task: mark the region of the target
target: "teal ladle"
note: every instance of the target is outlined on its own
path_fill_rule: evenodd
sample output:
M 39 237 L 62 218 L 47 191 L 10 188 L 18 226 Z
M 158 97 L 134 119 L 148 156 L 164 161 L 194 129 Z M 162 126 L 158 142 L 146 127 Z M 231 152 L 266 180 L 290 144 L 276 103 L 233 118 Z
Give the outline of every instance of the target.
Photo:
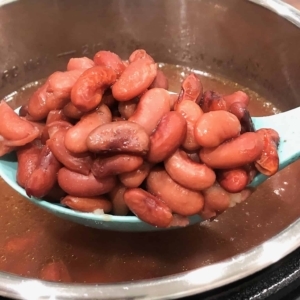
M 142 221 L 134 216 L 117 216 L 105 214 L 99 215 L 92 213 L 86 213 L 78 212 L 57 204 L 38 199 L 28 197 L 24 189 L 19 186 L 16 181 L 17 163 L 16 155 L 13 152 L 0 158 L 0 175 L 4 180 L 9 185 L 16 191 L 34 204 L 41 207 L 46 210 L 55 215 L 62 218 L 91 227 L 99 229 L 119 231 L 130 231 L 135 232 L 144 231 L 167 230 L 154 227 Z M 279 168 L 280 170 L 297 160 L 300 156 L 300 107 L 275 115 L 264 117 L 254 117 L 252 118 L 255 129 L 266 128 L 273 128 L 279 133 L 280 141 L 278 151 L 280 164 Z M 254 188 L 263 183 L 268 177 L 258 174 L 248 187 Z M 191 225 L 203 221 L 197 214 L 189 218 Z

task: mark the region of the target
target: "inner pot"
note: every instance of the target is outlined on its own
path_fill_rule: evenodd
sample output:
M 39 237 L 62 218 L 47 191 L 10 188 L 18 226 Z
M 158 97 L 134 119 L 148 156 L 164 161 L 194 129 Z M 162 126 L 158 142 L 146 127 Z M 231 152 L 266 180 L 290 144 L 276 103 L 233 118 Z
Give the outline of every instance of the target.
M 155 0 L 142 1 L 134 0 L 60 0 L 46 1 L 29 0 L 14 2 L 0 7 L 0 98 L 4 97 L 28 83 L 45 77 L 57 70 L 63 70 L 71 57 L 92 56 L 101 49 L 113 51 L 125 59 L 134 49 L 143 48 L 159 62 L 191 67 L 238 83 L 258 93 L 282 110 L 287 110 L 299 105 L 298 97 L 300 89 L 298 82 L 300 76 L 298 48 L 300 41 L 300 31 L 296 26 L 272 12 L 253 3 L 237 0 L 167 0 L 163 1 Z M 299 163 L 295 163 L 269 180 L 247 201 L 230 210 L 209 225 L 197 225 L 171 232 L 142 234 L 112 233 L 97 231 L 74 224 L 65 223 L 68 230 L 52 231 L 58 243 L 78 231 L 82 237 L 95 238 L 105 241 L 112 240 L 122 240 L 127 246 L 126 253 L 133 253 L 132 258 L 137 260 L 147 256 L 156 261 L 156 268 L 162 267 L 166 264 L 179 266 L 173 275 L 152 279 L 101 285 L 51 283 L 35 279 L 27 279 L 0 272 L 0 293 L 9 297 L 44 299 L 52 295 L 59 299 L 80 299 L 84 297 L 92 299 L 142 298 L 172 298 L 203 292 L 249 275 L 276 261 L 300 245 L 300 224 L 296 221 L 300 215 L 297 184 L 300 173 Z M 26 202 L 26 209 L 34 211 L 31 227 L 50 229 L 52 222 L 60 222 L 54 216 L 46 222 L 37 216 L 43 212 Z M 1 198 L 11 200 L 5 204 L 14 207 L 22 206 L 25 200 L 9 189 L 5 183 L 1 182 Z M 188 268 L 174 259 L 174 252 L 181 253 L 183 258 L 190 257 Z M 119 259 L 120 251 L 107 248 L 108 260 Z M 84 238 L 82 243 L 71 242 L 73 246 L 85 251 L 98 251 L 85 247 Z M 13 211 L 11 221 L 21 225 L 26 218 L 26 212 L 19 220 Z M 153 247 L 147 249 L 137 245 L 150 241 Z M 280 1 L 273 0 L 274 7 L 283 7 Z M 168 255 L 169 261 L 164 261 Z

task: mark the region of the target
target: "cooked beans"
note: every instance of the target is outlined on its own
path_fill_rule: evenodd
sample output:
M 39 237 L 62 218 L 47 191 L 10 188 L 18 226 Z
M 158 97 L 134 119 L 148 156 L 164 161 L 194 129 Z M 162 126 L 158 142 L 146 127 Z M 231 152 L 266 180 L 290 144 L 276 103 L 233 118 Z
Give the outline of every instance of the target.
M 197 213 L 206 219 L 213 218 L 227 209 L 244 200 L 251 192 L 247 186 L 258 172 L 271 176 L 278 171 L 279 163 L 277 150 L 279 137 L 276 131 L 269 129 L 255 130 L 248 110 L 249 96 L 240 90 L 228 95 L 221 95 L 214 91 L 204 91 L 199 77 L 192 72 L 182 81 L 180 93 L 170 95 L 168 91 L 168 79 L 158 67 L 153 58 L 143 49 L 136 49 L 127 60 L 110 51 L 99 51 L 92 59 L 85 57 L 70 59 L 64 72 L 54 72 L 22 107 L 18 116 L 4 101 L 0 101 L 0 156 L 16 149 L 18 161 L 17 181 L 20 186 L 24 187 L 28 195 L 59 203 L 73 210 L 91 213 L 111 213 L 125 217 L 130 211 L 143 221 L 157 227 L 186 226 L 189 222 L 188 217 Z M 45 279 L 68 280 L 63 265 L 48 265 L 42 273 Z

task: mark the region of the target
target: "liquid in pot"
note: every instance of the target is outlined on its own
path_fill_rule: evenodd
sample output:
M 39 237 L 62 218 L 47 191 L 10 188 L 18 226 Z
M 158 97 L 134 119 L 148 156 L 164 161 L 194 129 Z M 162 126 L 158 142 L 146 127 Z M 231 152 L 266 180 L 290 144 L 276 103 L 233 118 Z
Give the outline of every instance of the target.
M 296 179 L 300 174 L 297 163 L 277 174 L 260 187 L 247 201 L 229 210 L 212 222 L 207 222 L 181 229 L 162 232 L 144 233 L 122 233 L 96 230 L 60 219 L 36 207 L 17 194 L 1 180 L 0 225 L 3 229 L 0 233 L 0 270 L 34 278 L 45 278 L 45 272 L 51 263 L 58 262 L 58 271 L 48 269 L 55 274 L 51 277 L 55 280 L 94 283 L 102 283 L 128 281 L 154 278 L 178 273 L 214 263 L 245 251 L 271 237 L 300 216 L 300 207 L 296 207 Z M 278 108 L 256 93 L 235 83 L 197 71 L 206 90 L 214 90 L 223 94 L 229 94 L 238 90 L 244 90 L 251 98 L 249 109 L 252 116 L 262 116 L 280 112 Z M 163 64 L 159 65 L 169 79 L 170 91 L 180 91 L 180 83 L 190 70 L 184 67 Z M 6 100 L 16 107 L 24 103 L 42 81 L 30 84 L 19 91 L 10 95 Z M 70 277 L 64 273 L 63 264 L 68 271 Z

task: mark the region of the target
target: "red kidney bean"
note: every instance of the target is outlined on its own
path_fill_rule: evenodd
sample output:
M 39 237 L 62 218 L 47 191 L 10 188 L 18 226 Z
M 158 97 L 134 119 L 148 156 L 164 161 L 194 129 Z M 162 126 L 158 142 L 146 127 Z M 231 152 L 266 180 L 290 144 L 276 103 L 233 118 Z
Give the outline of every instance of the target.
M 195 101 L 193 102 L 199 103 L 201 99 L 203 92 L 203 87 L 201 82 L 199 78 L 193 73 L 192 73 L 186 77 L 183 82 L 181 86 L 181 91 L 178 98 L 177 104 L 174 105 L 176 109 L 176 105 L 180 103 L 181 101 L 186 100 Z
M 45 126 L 46 126 L 45 123 L 40 122 L 30 121 L 23 117 L 19 117 L 23 120 L 27 121 L 32 124 L 35 129 L 38 130 L 39 133 L 37 138 L 40 139 L 44 130 Z
M 28 179 L 25 186 L 26 193 L 30 197 L 32 196 L 37 198 L 41 198 L 48 194 L 53 187 L 57 181 L 57 173 L 61 166 L 61 165 L 55 157 L 47 145 L 42 148 L 39 158 L 39 161 L 36 168 Z
M 263 150 L 261 155 L 255 162 L 255 166 L 259 172 L 267 176 L 271 176 L 273 175 L 278 171 L 279 167 L 279 159 L 277 149 L 279 141 L 279 136 L 277 132 L 275 130 L 271 129 L 261 129 L 256 132 L 260 137 L 263 142 Z
M 62 204 L 69 207 L 74 210 L 84 212 L 93 212 L 98 209 L 103 210 L 104 213 L 109 213 L 112 209 L 112 203 L 102 196 L 94 197 L 81 197 L 83 198 L 68 195 L 68 196 L 64 197 L 61 201 Z
M 116 184 L 116 178 L 112 177 L 104 178 L 100 180 L 96 179 L 92 173 L 85 175 L 74 172 L 63 167 L 59 170 L 58 175 L 58 182 L 61 188 L 68 194 L 77 197 L 94 197 L 105 194 L 112 190 Z
M 249 177 L 247 171 L 243 168 L 236 168 L 232 169 L 224 170 L 219 170 L 217 173 L 217 179 L 221 187 L 225 189 L 228 192 L 233 193 L 237 193 L 242 191 L 247 185 L 249 181 Z
M 154 62 L 153 58 L 144 50 L 142 49 L 138 49 L 136 50 L 131 54 L 129 58 L 129 62 L 132 63 L 135 61 L 139 60 L 140 59 L 147 59 L 151 62 L 154 63 Z
M 144 94 L 140 100 L 134 113 L 129 119 L 128 121 L 140 124 L 145 130 L 148 135 L 151 135 L 158 123 L 165 114 L 170 111 L 170 95 L 165 89 L 154 88 L 149 90 Z
M 40 142 L 36 140 L 36 141 L 30 143 L 18 149 L 16 153 L 17 153 L 18 165 L 16 180 L 19 185 L 24 188 L 26 184 L 27 181 L 36 168 L 38 164 L 40 156 L 41 150 L 41 146 Z
M 236 116 L 226 111 L 214 111 L 203 114 L 196 123 L 194 133 L 196 142 L 201 146 L 210 148 L 218 146 L 225 141 L 229 139 L 237 137 L 240 134 L 241 128 L 240 122 Z
M 30 98 L 28 102 L 28 113 L 33 120 L 42 120 L 46 118 L 50 110 L 48 109 L 47 104 L 47 89 L 49 85 L 49 83 L 47 82 L 44 84 L 36 90 Z
M 149 174 L 152 166 L 151 164 L 145 161 L 144 161 L 142 165 L 135 170 L 131 171 L 132 172 L 123 173 L 119 175 L 119 179 L 125 187 L 132 188 L 136 188 L 140 186 Z
M 72 102 L 70 102 L 64 106 L 63 110 L 63 114 L 69 118 L 73 119 L 78 120 L 84 115 L 84 112 L 80 111 L 77 107 L 76 108 Z
M 183 148 L 189 151 L 194 151 L 199 149 L 200 147 L 195 138 L 195 127 L 197 122 L 203 114 L 203 112 L 199 105 L 189 100 L 183 100 L 177 105 L 176 110 L 178 112 L 184 117 L 187 123 L 187 133 L 185 139 L 182 144 Z
M 92 166 L 91 170 L 95 177 L 99 179 L 114 175 L 122 174 L 123 173 L 130 172 L 135 170 L 141 166 L 143 162 L 143 158 L 137 156 L 122 154 L 118 154 L 120 155 L 116 155 L 109 157 L 105 158 L 101 158 L 101 157 L 95 160 Z
M 230 196 L 223 188 L 216 184 L 211 187 L 203 192 L 204 196 L 204 207 L 200 214 L 204 219 L 209 219 L 215 217 L 219 214 L 225 211 L 230 205 Z
M 87 139 L 87 144 L 88 148 L 91 152 L 102 153 L 126 153 L 133 154 L 144 155 L 148 152 L 149 148 L 149 137 L 143 128 L 138 124 L 132 122 L 126 121 L 117 121 L 112 123 L 102 125 L 93 130 L 89 135 Z
M 241 133 L 249 132 L 253 132 L 255 131 L 253 122 L 252 121 L 249 111 L 248 112 L 247 108 L 244 103 L 236 102 L 230 106 L 228 111 L 235 115 L 239 120 L 241 124 Z
M 46 82 L 41 88 L 37 90 L 29 100 L 28 105 L 28 111 L 30 115 L 33 119 L 38 121 L 46 118 L 50 110 L 62 109 L 69 101 L 71 93 L 72 88 L 84 70 L 71 70 L 73 71 L 60 72 L 56 72 L 49 76 Z
M 243 106 L 247 107 L 249 104 L 249 96 L 245 93 L 241 91 L 238 91 L 226 96 L 223 96 L 223 100 L 224 99 L 226 103 L 227 109 L 234 103 L 240 103 L 245 105 Z
M 204 204 L 204 200 L 203 195 L 199 192 L 190 190 L 185 188 L 174 181 L 168 174 L 164 169 L 156 167 L 157 168 L 152 169 L 147 179 L 147 188 L 149 192 L 161 199 L 162 199 L 171 210 L 173 212 L 185 216 L 189 216 L 198 213 L 202 210 Z
M 2 100 L 0 103 L 0 113 L 1 117 L 0 122 L 0 136 L 2 136 L 4 141 L 3 142 L 5 146 L 13 147 L 18 146 L 22 146 L 26 144 L 31 142 L 39 136 L 39 129 L 34 126 L 29 121 L 25 120 L 18 116 L 6 102 Z
M 82 57 L 78 58 L 71 58 L 68 63 L 67 65 L 67 69 L 68 71 L 75 70 L 84 70 L 88 69 L 92 67 L 94 67 L 95 64 L 94 61 L 86 57 Z
M 109 194 L 110 199 L 112 203 L 112 209 L 114 214 L 117 215 L 121 216 L 125 216 L 128 214 L 129 210 L 129 209 L 124 200 L 124 193 L 126 189 L 122 184 L 118 184 Z
M 263 143 L 261 139 L 258 134 L 252 132 L 248 132 L 243 134 L 236 138 L 228 142 L 224 143 L 217 147 L 211 148 L 205 148 L 201 149 L 199 154 L 201 161 L 210 167 L 216 169 L 224 169 L 240 167 L 253 162 L 257 160 L 261 156 L 263 149 Z
M 130 64 L 124 71 L 117 82 L 112 86 L 112 91 L 114 98 L 120 101 L 127 101 L 132 99 L 136 97 L 142 93 L 150 86 L 157 74 L 157 65 L 147 59 L 138 59 Z
M 78 109 L 83 112 L 88 112 L 96 108 L 100 104 L 103 95 L 106 89 L 112 85 L 116 80 L 116 73 L 111 68 L 107 68 L 102 66 L 95 66 L 83 72 L 74 85 L 71 92 L 71 100 L 74 106 Z
M 141 220 L 154 226 L 164 228 L 169 226 L 172 220 L 172 214 L 170 210 L 167 205 L 163 203 L 160 199 L 141 189 L 135 188 L 133 189 L 127 189 L 124 194 L 124 198 L 125 202 L 133 213 Z
M 65 148 L 65 142 L 66 130 L 60 130 L 51 136 L 51 138 L 47 141 L 47 145 L 50 149 L 58 161 L 64 165 L 64 166 L 73 171 L 81 174 L 88 175 L 91 169 L 93 163 L 93 159 L 90 154 L 77 155 L 72 153 Z
M 69 102 L 71 91 L 72 88 L 79 77 L 82 74 L 83 70 L 72 70 L 74 71 L 60 72 L 56 72 L 49 76 L 47 81 L 48 85 L 47 90 L 47 104 L 48 111 L 52 110 L 61 109 Z
M 227 107 L 226 102 L 223 97 L 219 94 L 213 91 L 205 91 L 203 95 L 199 103 L 199 104 L 205 114 L 206 113 L 212 111 L 227 110 Z
M 41 138 L 42 143 L 46 145 L 46 141 L 58 131 L 62 130 L 66 130 L 72 127 L 73 125 L 68 122 L 64 121 L 55 121 L 48 124 L 46 125 L 43 131 Z
M 136 110 L 138 102 L 138 98 L 134 98 L 134 99 L 124 102 L 119 102 L 118 106 L 118 110 L 121 116 L 127 120 L 128 119 L 133 115 Z
M 168 90 L 169 86 L 169 83 L 167 78 L 161 70 L 157 70 L 157 74 L 154 80 L 151 84 L 149 88 L 149 89 L 156 88 L 162 88 Z
M 106 105 L 102 104 L 96 111 L 90 113 L 83 116 L 80 121 L 67 131 L 65 138 L 65 145 L 68 150 L 74 153 L 83 153 L 88 151 L 88 147 L 86 142 L 89 135 L 93 130 L 101 125 L 108 123 L 112 121 L 112 117 L 111 113 L 109 109 Z
M 64 114 L 63 110 L 59 109 L 61 110 L 51 110 L 48 114 L 46 121 L 46 125 L 56 121 L 65 121 L 70 122 L 71 120 Z
M 39 275 L 40 279 L 48 281 L 61 282 L 69 283 L 72 282 L 71 277 L 67 268 L 65 264 L 60 260 L 59 261 L 51 262 L 47 263 L 41 270 Z
M 165 114 L 162 118 L 157 127 L 155 131 L 150 137 L 150 148 L 147 156 L 147 160 L 152 163 L 158 163 L 163 161 L 173 154 L 176 149 L 181 145 L 184 140 L 186 136 L 186 132 L 187 128 L 186 122 L 183 116 L 179 113 L 175 111 L 172 111 Z
M 123 63 L 120 57 L 116 54 L 112 52 L 108 51 L 100 51 L 96 53 L 94 57 L 94 61 L 97 66 L 101 66 L 110 68 L 117 74 L 117 78 L 118 77 L 122 74 L 126 67 Z
M 196 163 L 191 160 L 184 151 L 178 149 L 175 153 L 166 160 L 165 159 L 164 165 L 167 172 L 172 179 L 179 184 L 188 189 L 201 191 L 208 188 L 213 185 L 216 179 L 215 172 L 204 164 Z

